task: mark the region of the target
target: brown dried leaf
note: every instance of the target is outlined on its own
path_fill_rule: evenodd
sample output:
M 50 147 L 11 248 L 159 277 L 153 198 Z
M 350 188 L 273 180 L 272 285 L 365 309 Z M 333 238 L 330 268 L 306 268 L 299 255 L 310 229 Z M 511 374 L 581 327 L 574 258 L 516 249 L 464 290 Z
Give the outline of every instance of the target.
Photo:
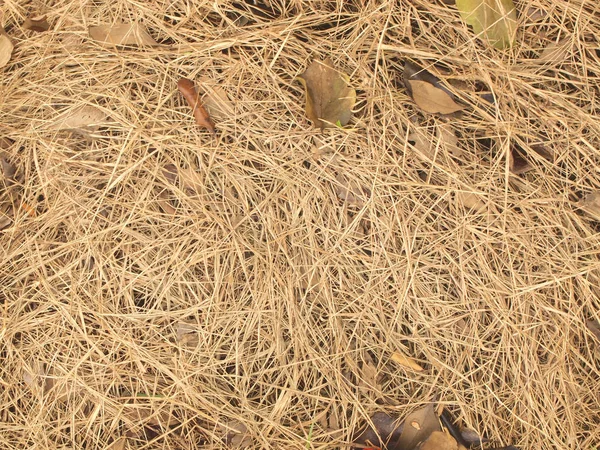
M 108 24 L 90 27 L 89 30 L 90 37 L 98 42 L 115 45 L 152 46 L 158 44 L 140 23 L 123 23 L 121 24 Z
M 205 76 L 199 79 L 203 84 L 203 88 L 206 94 L 204 101 L 206 108 L 211 117 L 221 120 L 231 117 L 235 114 L 235 107 L 228 94 L 223 88 L 219 86 L 211 85 L 211 80 Z
M 434 431 L 418 448 L 418 450 L 458 450 L 458 445 L 455 439 L 447 433 L 443 431 Z
M 439 79 L 432 74 L 416 64 L 406 60 L 404 68 L 403 80 L 409 95 L 414 101 L 420 109 L 427 113 L 451 114 L 463 110 L 467 106 L 458 104 L 454 100 L 454 95 L 446 88 L 441 83 Z
M 177 342 L 185 346 L 190 347 L 196 347 L 199 342 L 198 332 L 198 328 L 197 324 L 193 323 L 183 322 L 178 322 L 176 325 L 176 334 Z
M 339 173 L 336 177 L 337 185 L 335 186 L 336 192 L 339 198 L 347 203 L 351 206 L 363 207 L 366 203 L 367 199 L 369 196 L 369 190 L 360 185 L 356 180 L 350 180 L 345 176 Z
M 0 28 L 0 68 L 6 66 L 10 60 L 14 46 L 13 46 L 12 42 L 1 26 Z
M 224 434 L 223 441 L 228 445 L 234 448 L 243 448 L 253 445 L 253 438 L 249 435 L 247 427 L 241 421 L 232 420 L 223 425 L 219 425 L 219 427 Z
M 440 142 L 446 149 L 450 153 L 455 157 L 460 158 L 464 156 L 464 151 L 458 146 L 459 140 L 454 131 L 452 127 L 448 124 L 438 124 L 436 128 L 437 136 Z
M 456 202 L 467 210 L 471 210 L 477 213 L 482 213 L 487 210 L 487 206 L 485 202 L 475 193 L 462 191 L 458 191 L 455 196 Z
M 328 127 L 336 127 L 338 123 L 342 126 L 347 125 L 352 116 L 352 109 L 356 101 L 356 91 L 349 84 L 349 76 L 335 69 L 330 57 L 322 61 L 313 61 L 306 70 L 296 78 L 304 85 L 306 93 L 306 113 L 309 119 L 313 122 L 314 126 L 322 129 Z
M 212 134 L 216 134 L 215 126 L 209 114 L 203 106 L 201 102 L 193 81 L 186 78 L 182 78 L 177 82 L 177 87 L 181 94 L 183 95 L 192 111 L 196 122 L 200 127 L 208 129 Z
M 563 39 L 556 42 L 550 43 L 541 53 L 536 62 L 543 63 L 556 63 L 565 61 L 566 58 L 571 49 L 572 45 L 572 41 L 568 39 Z
M 391 359 L 395 362 L 406 368 L 410 369 L 417 372 L 420 372 L 424 370 L 422 366 L 417 363 L 414 359 L 409 357 L 398 351 L 397 351 L 392 354 Z
M 116 440 L 105 449 L 106 450 L 124 450 L 127 442 L 127 438 L 126 436 L 122 436 Z
M 426 81 L 416 80 L 409 80 L 412 92 L 412 97 L 416 104 L 425 112 L 430 113 L 450 114 L 464 109 L 466 106 L 457 104 L 447 92 L 434 86 Z
M 600 190 L 591 193 L 587 195 L 579 202 L 580 208 L 590 216 L 596 220 L 600 220 Z
M 370 421 L 373 425 L 369 424 L 352 440 L 354 444 L 363 446 L 397 448 L 396 446 L 390 447 L 386 444 L 392 444 L 398 440 L 403 431 L 404 424 L 399 422 L 397 419 L 383 412 L 376 412 L 371 416 Z
M 599 343 L 600 343 L 600 323 L 596 320 L 591 319 L 593 320 L 589 320 L 586 322 L 586 326 L 591 333 L 592 333 Z
M 397 443 L 398 448 L 410 450 L 415 448 L 418 444 L 428 439 L 431 434 L 436 431 L 441 431 L 441 428 L 438 417 L 435 413 L 433 402 L 426 406 L 415 411 L 408 415 L 404 422 L 405 426 Z
M 42 16 L 37 16 L 29 17 L 25 20 L 23 24 L 23 28 L 37 32 L 43 32 L 49 30 L 50 26 L 46 19 L 46 15 Z
M 73 107 L 58 116 L 57 118 L 50 127 L 51 130 L 77 130 L 85 132 L 95 131 L 99 126 L 108 122 L 108 115 L 101 109 L 95 106 L 90 105 L 86 105 L 82 107 Z

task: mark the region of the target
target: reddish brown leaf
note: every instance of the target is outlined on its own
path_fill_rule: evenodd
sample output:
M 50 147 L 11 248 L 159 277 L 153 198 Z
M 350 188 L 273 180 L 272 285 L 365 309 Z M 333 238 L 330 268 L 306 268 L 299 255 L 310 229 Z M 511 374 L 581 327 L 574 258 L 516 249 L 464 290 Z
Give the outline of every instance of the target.
M 193 81 L 186 78 L 181 78 L 177 84 L 178 89 L 185 99 L 192 110 L 196 123 L 201 127 L 209 130 L 212 134 L 216 133 L 214 124 L 205 108 L 202 106 Z

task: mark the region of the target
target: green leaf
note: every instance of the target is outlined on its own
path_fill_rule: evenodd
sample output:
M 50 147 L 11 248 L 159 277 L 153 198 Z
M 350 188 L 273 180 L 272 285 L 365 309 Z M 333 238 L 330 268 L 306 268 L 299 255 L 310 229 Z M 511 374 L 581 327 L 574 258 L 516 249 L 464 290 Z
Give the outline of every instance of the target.
M 472 26 L 475 33 L 495 47 L 499 49 L 503 49 L 511 46 L 515 40 L 517 24 L 516 9 L 512 0 L 455 0 L 457 8 L 460 12 L 463 19 L 466 23 Z

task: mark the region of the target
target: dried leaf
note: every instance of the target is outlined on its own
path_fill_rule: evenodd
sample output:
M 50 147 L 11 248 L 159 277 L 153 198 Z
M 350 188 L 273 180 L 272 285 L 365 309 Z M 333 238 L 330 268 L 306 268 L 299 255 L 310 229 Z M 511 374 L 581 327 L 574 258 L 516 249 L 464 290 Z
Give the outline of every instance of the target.
M 182 322 L 178 322 L 176 326 L 176 334 L 177 342 L 181 344 L 188 347 L 195 347 L 199 344 L 198 330 L 198 326 L 194 323 Z
M 14 46 L 2 27 L 0 27 L 0 68 L 1 68 L 7 65 L 11 57 Z
M 446 149 L 450 153 L 455 157 L 459 158 L 464 156 L 464 151 L 458 146 L 459 140 L 451 126 L 448 124 L 438 124 L 436 128 L 437 136 L 440 142 Z
M 596 320 L 589 320 L 587 321 L 586 322 L 586 326 L 598 341 L 600 344 L 600 323 Z
M 345 176 L 339 173 L 336 177 L 337 185 L 335 186 L 336 192 L 339 198 L 352 206 L 362 207 L 364 206 L 369 195 L 369 190 L 360 185 L 356 180 L 350 180 Z
M 467 210 L 471 210 L 477 213 L 484 213 L 487 209 L 486 203 L 480 199 L 480 198 L 477 194 L 470 192 L 458 191 L 455 196 L 456 202 Z
M 333 68 L 332 60 L 328 58 L 323 61 L 313 61 L 307 69 L 296 78 L 303 84 L 306 94 L 306 114 L 316 127 L 323 129 L 327 127 L 346 126 L 352 117 L 352 109 L 356 101 L 356 91 L 349 86 L 349 76 Z
M 252 445 L 253 441 L 252 437 L 249 435 L 247 427 L 241 421 L 232 420 L 223 425 L 219 425 L 219 427 L 224 434 L 223 440 L 226 444 L 234 448 L 244 448 Z
M 140 46 L 145 45 L 152 46 L 158 44 L 140 23 L 123 23 L 121 24 L 108 24 L 89 27 L 89 33 L 91 38 L 99 42 L 116 45 L 129 45 Z
M 96 130 L 98 126 L 107 123 L 108 117 L 106 113 L 101 109 L 95 106 L 89 105 L 81 107 L 75 107 L 70 109 L 59 115 L 59 116 L 49 128 L 53 130 L 71 130 L 92 131 Z
M 420 372 L 424 370 L 422 366 L 418 364 L 415 360 L 409 357 L 398 351 L 397 351 L 392 354 L 391 359 L 397 363 L 404 367 L 415 371 Z
M 431 113 L 450 114 L 464 109 L 466 106 L 457 104 L 448 93 L 441 89 L 440 89 L 425 81 L 417 80 L 409 80 L 412 91 L 412 97 L 415 102 L 424 112 Z
M 25 20 L 23 24 L 23 28 L 37 32 L 43 32 L 49 30 L 50 26 L 46 19 L 46 15 L 42 16 L 37 16 L 29 17 Z
M 431 434 L 436 431 L 441 431 L 441 427 L 438 418 L 435 412 L 433 403 L 432 403 L 409 414 L 405 420 L 405 425 L 402 433 L 396 445 L 400 449 L 412 450 L 420 443 L 428 439 Z
M 370 420 L 372 424 L 368 424 L 366 428 L 356 437 L 352 440 L 355 445 L 369 446 L 393 448 L 387 445 L 397 441 L 402 433 L 404 424 L 399 422 L 397 419 L 383 412 L 376 412 L 371 416 Z
M 127 437 L 123 436 L 116 440 L 105 449 L 106 450 L 124 450 L 127 442 Z
M 178 89 L 185 99 L 192 110 L 196 123 L 202 128 L 208 129 L 212 134 L 216 133 L 214 124 L 209 114 L 203 106 L 196 91 L 193 81 L 186 78 L 181 78 L 177 84 Z
M 600 221 L 600 190 L 591 193 L 585 196 L 579 203 L 580 208 L 593 218 Z
M 456 0 L 456 5 L 464 21 L 473 27 L 474 32 L 479 36 L 486 40 L 493 46 L 499 49 L 503 49 L 511 46 L 514 42 L 516 36 L 517 22 L 516 9 L 512 0 Z
M 404 68 L 403 79 L 409 95 L 414 101 L 420 109 L 427 113 L 451 114 L 463 110 L 467 106 L 458 104 L 454 100 L 454 95 L 442 85 L 439 79 L 432 74 L 410 61 L 406 61 Z
M 204 104 L 210 116 L 218 119 L 223 120 L 234 115 L 235 111 L 234 105 L 225 89 L 219 86 L 212 86 L 209 78 L 204 77 L 199 79 L 203 84 L 203 88 L 206 93 L 204 100 Z
M 455 439 L 444 431 L 435 431 L 417 448 L 420 450 L 458 450 L 458 445 Z
M 556 42 L 550 43 L 541 53 L 536 62 L 543 63 L 556 63 L 565 61 L 566 58 L 572 47 L 572 41 L 569 39 L 563 39 Z
M 509 168 L 510 172 L 516 175 L 522 174 L 530 171 L 534 169 L 534 166 L 523 156 L 522 152 L 518 150 L 516 145 L 511 145 L 511 147 L 508 155 L 509 161 L 508 160 Z

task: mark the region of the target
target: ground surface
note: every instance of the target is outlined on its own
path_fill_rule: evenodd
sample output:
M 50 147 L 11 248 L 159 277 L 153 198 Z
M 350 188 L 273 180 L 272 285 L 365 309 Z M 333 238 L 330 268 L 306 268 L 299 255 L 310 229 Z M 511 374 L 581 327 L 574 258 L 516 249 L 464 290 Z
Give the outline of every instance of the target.
M 348 443 L 356 427 L 377 410 L 401 416 L 437 396 L 461 422 L 499 444 L 515 444 L 525 449 L 590 448 L 600 441 L 599 348 L 585 321 L 599 319 L 599 222 L 579 209 L 580 199 L 600 188 L 600 124 L 598 120 L 599 22 L 597 5 L 587 0 L 519 2 L 519 32 L 514 49 L 501 52 L 474 38 L 454 7 L 439 1 L 266 1 L 255 8 L 241 1 L 6 1 L 0 6 L 2 24 L 16 46 L 10 62 L 0 71 L 0 130 L 5 160 L 16 168 L 16 185 L 1 194 L 6 217 L 0 236 L 0 447 L 4 449 L 106 448 L 220 448 L 225 440 L 258 448 L 333 448 Z M 313 60 L 328 57 L 349 76 L 359 96 L 353 120 L 346 129 L 315 130 L 305 115 L 303 87 L 294 79 Z M 437 74 L 470 106 L 460 118 L 442 118 L 421 113 L 401 85 L 403 61 L 410 60 Z M 90 39 L 88 26 L 139 21 L 162 46 L 115 48 Z M 197 127 L 175 84 L 181 76 L 195 80 L 218 127 L 216 138 Z M 109 118 L 85 133 L 67 131 L 61 115 L 85 105 L 98 107 Z M 46 13 L 51 29 L 41 34 L 21 28 L 32 13 Z M 391 359 L 395 352 L 414 358 L 426 369 L 418 373 Z M 511 152 L 520 152 L 530 166 L 526 173 L 512 173 Z M 485 91 L 495 96 L 495 105 L 479 101 Z

